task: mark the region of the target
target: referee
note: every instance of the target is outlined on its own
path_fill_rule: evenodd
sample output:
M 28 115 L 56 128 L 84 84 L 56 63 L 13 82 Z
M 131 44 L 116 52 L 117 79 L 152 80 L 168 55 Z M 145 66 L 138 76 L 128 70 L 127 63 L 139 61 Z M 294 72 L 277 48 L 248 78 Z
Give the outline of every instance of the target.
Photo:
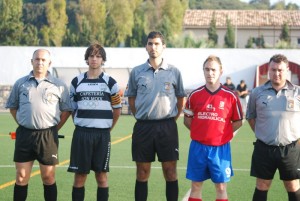
M 166 60 L 162 58 L 162 53 L 166 46 L 164 36 L 159 32 L 154 31 L 149 33 L 147 39 L 146 50 L 149 55 L 149 59 L 143 64 L 134 68 L 131 72 L 125 96 L 128 97 L 130 108 L 132 112 L 137 120 L 134 127 L 132 138 L 132 159 L 136 162 L 137 170 L 137 175 L 135 187 L 135 201 L 142 201 L 147 200 L 148 189 L 147 182 L 150 175 L 151 162 L 155 161 L 155 154 L 157 154 L 159 160 L 162 164 L 163 173 L 166 181 L 166 197 L 168 201 L 173 201 L 178 199 L 178 185 L 176 167 L 176 163 L 179 156 L 178 149 L 178 133 L 176 121 L 182 111 L 183 101 L 185 94 L 181 74 L 179 70 L 172 65 L 168 64 Z
M 300 201 L 299 181 L 300 175 L 300 145 L 298 140 L 300 137 L 300 129 L 299 125 L 300 113 L 300 87 L 293 84 L 287 80 L 289 70 L 287 57 L 283 55 L 278 54 L 271 57 L 268 67 L 269 80 L 265 84 L 254 89 L 250 95 L 246 117 L 257 139 L 255 143 L 252 157 L 251 170 L 251 176 L 256 177 L 256 186 L 252 201 L 266 201 L 268 192 L 277 169 L 279 170 L 280 177 L 288 194 L 288 201 Z
M 34 160 L 38 161 L 40 166 L 41 176 L 44 187 L 44 197 L 46 201 L 57 201 L 57 189 L 55 179 L 55 165 L 58 164 L 58 131 L 64 124 L 71 113 L 72 109 L 67 86 L 59 79 L 52 77 L 48 69 L 51 63 L 50 52 L 45 49 L 39 49 L 34 52 L 31 62 L 34 69 L 28 75 L 18 79 L 14 85 L 6 105 L 18 125 L 16 132 L 16 136 L 14 156 L 14 160 L 16 168 L 16 182 L 14 188 L 14 201 L 23 201 L 27 199 L 28 184 Z

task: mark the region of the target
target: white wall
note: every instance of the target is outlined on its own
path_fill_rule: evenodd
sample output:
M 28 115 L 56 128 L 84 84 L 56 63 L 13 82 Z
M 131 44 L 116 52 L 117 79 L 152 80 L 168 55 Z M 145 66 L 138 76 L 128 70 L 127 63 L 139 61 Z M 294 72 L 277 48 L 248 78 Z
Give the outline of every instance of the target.
M 172 64 L 176 66 L 181 70 L 185 87 L 191 89 L 204 84 L 204 80 L 202 66 L 205 59 L 212 54 L 219 56 L 223 64 L 224 72 L 221 81 L 225 82 L 226 76 L 231 76 L 233 83 L 237 85 L 241 79 L 245 80 L 250 90 L 253 86 L 256 66 L 268 62 L 272 55 L 280 53 L 286 55 L 290 62 L 291 61 L 300 64 L 300 50 L 256 49 L 191 49 L 167 48 L 164 53 L 164 57 Z M 33 51 L 37 49 L 37 47 L 0 47 L 0 84 L 12 85 L 17 79 L 29 73 L 32 68 L 30 61 L 32 56 Z M 121 68 L 131 68 L 144 62 L 147 60 L 148 56 L 145 48 L 105 48 L 107 55 L 107 61 L 104 67 Z M 77 47 L 45 47 L 52 53 L 52 67 L 82 67 L 87 67 L 87 66 L 84 60 L 85 47 L 81 48 Z

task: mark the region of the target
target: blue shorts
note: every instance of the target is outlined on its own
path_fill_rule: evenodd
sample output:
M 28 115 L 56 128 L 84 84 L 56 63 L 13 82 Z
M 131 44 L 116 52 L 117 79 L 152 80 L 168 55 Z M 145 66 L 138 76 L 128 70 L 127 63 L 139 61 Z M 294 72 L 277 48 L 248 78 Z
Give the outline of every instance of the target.
M 198 142 L 193 140 L 190 145 L 188 160 L 186 178 L 195 182 L 201 182 L 210 179 L 215 183 L 225 183 L 230 181 L 230 177 L 233 176 L 233 173 L 231 161 L 231 151 L 229 142 L 223 145 L 219 146 L 214 146 L 204 145 Z

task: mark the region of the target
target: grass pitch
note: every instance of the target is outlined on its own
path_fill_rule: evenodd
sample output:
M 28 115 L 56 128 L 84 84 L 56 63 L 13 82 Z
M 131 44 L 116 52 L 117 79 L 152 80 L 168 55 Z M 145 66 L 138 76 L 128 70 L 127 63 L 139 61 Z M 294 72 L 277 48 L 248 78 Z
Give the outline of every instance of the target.
M 131 158 L 131 135 L 133 126 L 135 121 L 133 117 L 128 115 L 122 115 L 112 133 L 112 149 L 110 165 L 109 182 L 109 200 L 114 201 L 134 201 L 135 172 L 135 164 Z M 251 201 L 253 192 L 255 187 L 255 178 L 249 176 L 250 161 L 253 148 L 254 135 L 246 121 L 243 126 L 232 141 L 232 156 L 233 160 L 234 176 L 228 184 L 228 190 L 229 200 L 234 201 Z M 15 130 L 17 125 L 9 113 L 0 113 L 0 193 L 0 200 L 9 201 L 13 200 L 13 188 L 15 176 L 15 169 L 13 161 L 14 144 L 14 140 L 11 140 L 8 133 Z M 60 134 L 66 135 L 64 139 L 60 139 L 59 152 L 60 165 L 56 168 L 56 177 L 58 189 L 58 201 L 70 201 L 73 181 L 73 174 L 67 171 L 69 160 L 71 140 L 74 127 L 70 117 L 65 126 L 60 130 Z M 183 117 L 177 120 L 179 132 L 180 142 L 180 158 L 178 162 L 179 200 L 183 199 L 190 188 L 190 181 L 185 178 L 186 167 L 188 151 L 190 141 L 189 132 L 183 125 Z M 165 183 L 162 172 L 160 163 L 156 162 L 152 164 L 151 174 L 148 185 L 148 201 L 161 201 L 165 200 Z M 43 188 L 39 172 L 38 163 L 36 163 L 32 171 L 33 174 L 29 183 L 28 201 L 39 201 L 43 200 Z M 278 178 L 278 173 L 274 179 L 271 189 L 268 195 L 268 200 L 273 201 L 277 201 L 288 200 L 282 183 Z M 97 187 L 93 172 L 91 172 L 86 182 L 85 189 L 85 200 L 89 201 L 96 200 Z M 215 201 L 215 188 L 211 181 L 207 180 L 204 184 L 203 197 L 203 201 Z

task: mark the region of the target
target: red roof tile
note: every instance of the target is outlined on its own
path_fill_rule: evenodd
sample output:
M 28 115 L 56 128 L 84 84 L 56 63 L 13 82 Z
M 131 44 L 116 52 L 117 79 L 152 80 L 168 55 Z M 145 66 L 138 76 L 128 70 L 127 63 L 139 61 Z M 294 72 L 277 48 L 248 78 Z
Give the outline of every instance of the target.
M 236 25 L 240 27 L 247 27 L 268 26 L 272 27 L 277 26 L 282 26 L 286 21 L 289 26 L 296 27 L 300 27 L 300 11 L 275 10 L 186 10 L 184 18 L 183 27 L 197 26 L 209 26 L 214 12 L 215 14 L 217 27 L 226 27 L 226 22 L 227 16 L 231 21 L 231 25 Z

